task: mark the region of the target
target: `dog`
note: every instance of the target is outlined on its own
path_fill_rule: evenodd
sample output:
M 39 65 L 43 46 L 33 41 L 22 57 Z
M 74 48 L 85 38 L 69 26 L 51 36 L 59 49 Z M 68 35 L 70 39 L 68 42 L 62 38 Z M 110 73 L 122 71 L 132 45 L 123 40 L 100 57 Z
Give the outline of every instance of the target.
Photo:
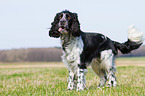
M 80 26 L 80 22 L 79 24 L 77 13 L 74 13 L 67 10 L 64 10 L 64 11 L 57 13 L 55 17 L 53 22 L 51 23 L 51 27 L 49 32 L 49 36 L 51 37 L 58 38 L 60 37 L 62 48 L 63 54 L 62 59 L 63 61 L 67 66 L 69 70 L 68 85 L 67 89 L 71 90 L 73 89 L 77 89 L 77 91 L 87 89 L 86 84 L 85 76 L 87 72 L 87 68 L 90 64 L 95 73 L 100 77 L 100 82 L 98 86 L 98 88 L 99 88 L 105 85 L 107 80 L 108 82 L 107 86 L 111 87 L 113 86 L 115 87 L 117 83 L 117 80 L 115 75 L 116 69 L 114 61 L 119 49 L 123 54 L 126 54 L 131 52 L 131 51 L 136 49 L 140 47 L 142 45 L 143 41 L 143 32 L 139 32 L 136 28 L 135 26 L 131 25 L 128 29 L 128 39 L 127 41 L 123 43 L 118 43 L 120 42 L 113 41 L 106 36 L 102 34 L 98 33 L 88 33 L 81 31 Z

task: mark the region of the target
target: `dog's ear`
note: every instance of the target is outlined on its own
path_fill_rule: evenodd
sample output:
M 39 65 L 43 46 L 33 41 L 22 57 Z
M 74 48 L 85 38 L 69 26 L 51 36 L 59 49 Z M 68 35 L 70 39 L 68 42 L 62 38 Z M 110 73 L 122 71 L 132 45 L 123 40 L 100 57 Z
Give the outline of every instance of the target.
M 59 38 L 60 36 L 60 32 L 58 30 L 59 17 L 60 13 L 57 13 L 55 17 L 53 22 L 50 24 L 52 25 L 49 32 L 49 36 L 52 37 Z
M 70 33 L 73 35 L 71 36 L 78 37 L 79 37 L 81 33 L 80 27 L 80 23 L 79 23 L 77 14 L 75 13 L 71 14 L 73 15 L 72 26 L 71 24 Z

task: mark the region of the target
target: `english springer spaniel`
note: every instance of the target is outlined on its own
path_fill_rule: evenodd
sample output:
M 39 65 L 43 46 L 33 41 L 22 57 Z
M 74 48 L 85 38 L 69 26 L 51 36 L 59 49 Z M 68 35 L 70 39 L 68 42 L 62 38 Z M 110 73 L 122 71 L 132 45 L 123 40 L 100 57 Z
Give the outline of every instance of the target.
M 106 36 L 103 35 L 99 33 L 86 33 L 82 31 L 81 31 L 80 27 L 80 23 L 79 23 L 77 14 L 71 12 L 67 10 L 57 13 L 51 25 L 52 25 L 48 35 L 51 37 L 60 38 L 62 46 L 63 55 L 62 57 L 63 61 L 67 66 L 69 70 L 68 87 L 67 87 L 69 90 L 76 89 L 78 90 L 76 91 L 83 90 L 86 88 L 85 82 L 86 83 L 85 79 L 85 75 L 87 71 L 87 66 L 90 65 L 95 73 L 100 77 L 100 82 L 98 86 L 99 87 L 101 87 L 105 85 L 106 81 L 108 81 L 108 85 L 106 86 L 116 86 L 117 83 L 115 74 L 116 70 L 115 64 L 114 63 L 115 57 L 117 54 L 119 49 L 123 54 L 124 54 L 128 53 L 135 49 L 139 48 L 142 45 L 143 41 L 143 32 L 139 32 L 133 25 L 128 28 L 128 39 L 127 41 L 123 43 L 118 43 L 120 42 L 113 41 Z

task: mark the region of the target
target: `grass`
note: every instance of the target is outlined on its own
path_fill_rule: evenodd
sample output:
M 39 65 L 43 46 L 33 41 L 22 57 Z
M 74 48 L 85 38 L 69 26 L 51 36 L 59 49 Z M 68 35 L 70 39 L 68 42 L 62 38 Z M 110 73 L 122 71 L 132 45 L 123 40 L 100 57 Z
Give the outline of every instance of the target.
M 109 88 L 105 87 L 101 89 L 98 89 L 97 86 L 99 83 L 99 79 L 94 73 L 91 68 L 88 68 L 88 72 L 86 78 L 86 85 L 88 89 L 83 91 L 77 92 L 74 90 L 71 91 L 67 90 L 67 85 L 68 69 L 64 67 L 31 67 L 30 68 L 26 67 L 19 67 L 17 68 L 13 67 L 7 68 L 9 67 L 4 68 L 0 68 L 0 96 L 9 96 L 7 95 L 14 96 L 87 96 L 136 96 L 145 96 L 145 67 L 131 66 L 118 66 L 117 69 L 118 73 L 116 74 L 118 83 L 117 87 L 115 87 Z M 0 66 L 5 66 L 1 62 Z M 14 65 L 12 64 L 14 66 L 19 65 L 14 63 Z M 26 63 L 27 66 L 28 65 L 32 63 L 30 63 Z M 25 65 L 25 64 L 22 63 L 21 65 Z M 39 64 L 37 63 L 36 62 L 36 66 Z M 6 66 L 9 65 L 8 63 Z M 50 65 L 50 63 L 47 64 Z M 56 64 L 58 63 L 53 63 Z

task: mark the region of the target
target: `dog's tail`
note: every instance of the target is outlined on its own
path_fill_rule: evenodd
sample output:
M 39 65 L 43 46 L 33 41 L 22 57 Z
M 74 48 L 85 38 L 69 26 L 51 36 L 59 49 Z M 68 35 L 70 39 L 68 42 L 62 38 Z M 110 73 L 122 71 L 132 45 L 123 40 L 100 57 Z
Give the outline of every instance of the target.
M 143 43 L 144 39 L 144 35 L 142 31 L 141 33 L 134 25 L 130 25 L 128 29 L 128 41 L 124 42 L 126 43 L 121 43 L 114 41 L 113 42 L 116 48 L 118 49 L 124 54 L 130 53 L 131 51 L 136 49 L 140 47 Z

